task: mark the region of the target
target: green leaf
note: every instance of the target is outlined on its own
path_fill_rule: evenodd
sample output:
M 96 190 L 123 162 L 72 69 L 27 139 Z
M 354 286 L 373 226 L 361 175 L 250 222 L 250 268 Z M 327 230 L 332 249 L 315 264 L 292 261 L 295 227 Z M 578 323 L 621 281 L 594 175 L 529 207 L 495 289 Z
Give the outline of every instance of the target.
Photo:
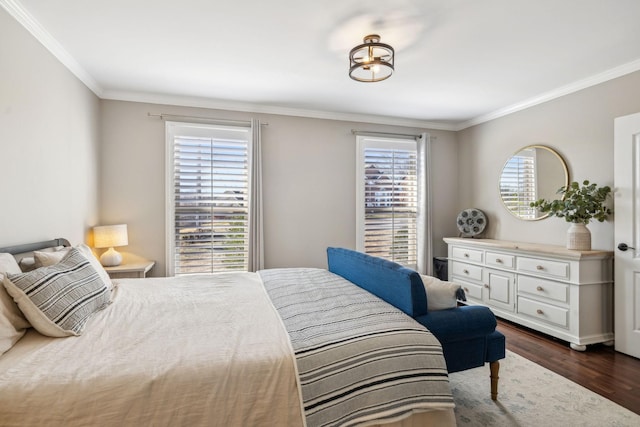
M 563 218 L 568 222 L 588 224 L 593 219 L 602 222 L 606 220 L 607 216 L 611 214 L 611 209 L 605 205 L 611 194 L 610 186 L 598 187 L 596 183 L 591 183 L 587 180 L 584 180 L 581 187 L 578 182 L 571 182 L 568 186 L 564 186 L 559 189 L 557 193 L 562 195 L 562 198 L 550 201 L 540 199 L 530 204 L 531 207 L 535 207 L 543 213 L 547 212 L 552 216 Z

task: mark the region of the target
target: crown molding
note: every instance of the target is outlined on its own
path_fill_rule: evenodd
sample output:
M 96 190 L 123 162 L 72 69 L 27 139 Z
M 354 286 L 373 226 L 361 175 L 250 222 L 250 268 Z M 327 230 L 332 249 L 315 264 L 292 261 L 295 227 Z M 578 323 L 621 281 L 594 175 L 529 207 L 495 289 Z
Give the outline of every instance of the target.
M 146 93 L 104 90 L 97 82 L 18 1 L 14 0 L 0 0 L 0 5 L 29 32 L 66 67 L 94 93 L 101 99 L 106 99 L 183 106 L 188 107 L 196 107 L 256 113 L 272 114 L 323 119 L 370 123 L 432 129 L 437 130 L 454 130 L 453 125 L 414 119 L 360 114 L 332 112 L 273 106 L 251 103 L 244 103 L 195 97 L 165 95 Z
M 101 97 L 102 89 L 95 79 L 65 50 L 49 32 L 45 30 L 35 18 L 16 0 L 0 0 L 0 5 L 17 21 L 28 31 L 56 58 L 93 92 L 96 96 Z
M 189 107 L 237 111 L 261 114 L 269 114 L 311 118 L 388 125 L 450 131 L 456 130 L 454 124 L 442 123 L 396 117 L 350 113 L 346 113 L 273 106 L 264 104 L 248 103 L 197 97 L 166 95 L 147 93 L 123 91 L 113 91 L 105 90 L 101 97 L 103 99 Z
M 640 59 L 639 59 L 606 71 L 602 73 L 580 80 L 521 102 L 472 119 L 456 126 L 454 130 L 458 131 L 514 113 L 576 92 L 640 70 Z
M 102 99 L 106 99 L 216 109 L 323 119 L 410 127 L 449 131 L 458 131 L 518 112 L 526 109 L 578 91 L 640 70 L 640 59 L 628 63 L 515 104 L 462 122 L 453 122 L 447 123 L 387 116 L 300 109 L 301 108 L 282 107 L 195 97 L 166 95 L 146 93 L 104 90 L 97 82 L 21 4 L 18 0 L 0 0 L 0 5 L 29 32 L 67 68 L 95 94 Z

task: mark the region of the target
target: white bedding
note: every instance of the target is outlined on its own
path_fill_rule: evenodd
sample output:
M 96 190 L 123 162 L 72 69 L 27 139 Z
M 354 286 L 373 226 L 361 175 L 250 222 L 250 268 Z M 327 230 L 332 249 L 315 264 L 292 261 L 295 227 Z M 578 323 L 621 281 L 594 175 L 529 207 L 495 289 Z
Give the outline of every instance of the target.
M 4 426 L 47 425 L 136 426 L 144 425 L 297 426 L 304 425 L 297 382 L 295 360 L 287 334 L 256 273 L 233 273 L 210 276 L 120 280 L 111 305 L 90 320 L 82 337 L 47 338 L 32 330 L 0 359 L 0 423 Z

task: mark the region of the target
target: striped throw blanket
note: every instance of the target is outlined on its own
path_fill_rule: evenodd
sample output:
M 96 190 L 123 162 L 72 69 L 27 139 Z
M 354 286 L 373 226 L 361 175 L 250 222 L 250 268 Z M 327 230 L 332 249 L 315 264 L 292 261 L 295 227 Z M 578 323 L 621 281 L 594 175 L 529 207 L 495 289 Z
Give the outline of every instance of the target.
M 449 385 L 447 371 L 440 344 L 430 332 L 402 312 L 341 277 L 323 269 L 294 268 L 263 270 L 259 272 L 269 296 L 280 315 L 289 334 L 296 357 L 306 418 L 308 426 L 346 426 L 399 419 L 424 410 L 452 408 L 454 404 Z

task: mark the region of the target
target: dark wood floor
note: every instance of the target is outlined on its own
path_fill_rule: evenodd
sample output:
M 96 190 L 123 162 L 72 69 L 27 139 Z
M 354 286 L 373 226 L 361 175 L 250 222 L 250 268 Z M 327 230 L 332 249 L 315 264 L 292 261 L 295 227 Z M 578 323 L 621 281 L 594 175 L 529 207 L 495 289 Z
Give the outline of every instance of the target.
M 506 336 L 507 349 L 522 356 L 595 392 L 640 415 L 640 359 L 635 358 L 615 351 L 613 347 L 598 345 L 588 346 L 587 351 L 580 352 L 570 349 L 568 343 L 503 320 L 498 320 L 498 330 Z

